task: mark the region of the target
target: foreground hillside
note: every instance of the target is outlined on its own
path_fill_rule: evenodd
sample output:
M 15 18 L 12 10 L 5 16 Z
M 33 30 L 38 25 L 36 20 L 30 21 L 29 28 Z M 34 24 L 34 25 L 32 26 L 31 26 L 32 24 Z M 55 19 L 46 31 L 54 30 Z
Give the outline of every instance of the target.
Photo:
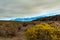
M 60 28 L 60 15 L 55 15 L 57 16 L 54 16 L 43 18 L 31 21 L 32 22 L 23 22 L 15 21 L 17 22 L 13 21 L 0 21 L 0 39 L 3 40 L 25 40 L 25 38 L 24 34 L 27 30 L 28 29 L 36 25 L 44 22 L 44 23 L 48 23 L 48 24 L 52 26 L 50 27 L 59 28 Z

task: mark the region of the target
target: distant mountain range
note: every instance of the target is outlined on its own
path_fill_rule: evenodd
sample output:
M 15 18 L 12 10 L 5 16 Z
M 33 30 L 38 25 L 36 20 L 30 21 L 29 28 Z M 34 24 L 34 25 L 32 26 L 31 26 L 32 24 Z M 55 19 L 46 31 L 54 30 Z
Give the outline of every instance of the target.
M 33 21 L 31 22 L 36 21 L 60 21 L 60 15 L 53 15 L 55 16 L 51 16 L 47 17 L 48 16 L 44 17 L 40 17 L 30 18 L 22 18 L 24 19 L 20 18 L 17 18 L 12 21 L 17 21 L 28 22 Z
M 35 21 L 60 21 L 60 15 L 54 15 L 56 16 L 52 16 L 41 18 L 36 19 L 38 20 L 32 20 Z
M 37 20 L 39 19 L 40 20 L 46 20 L 44 21 L 49 20 L 58 20 L 59 18 L 60 17 L 60 12 L 50 12 L 52 13 L 47 13 L 41 14 L 38 16 L 30 17 L 22 18 L 18 17 L 14 18 L 6 18 L 0 19 L 0 20 L 11 21 L 21 21 L 25 22 Z M 58 15 L 59 15 L 59 16 L 55 16 Z M 57 17 L 58 19 L 56 19 Z
M 60 12 L 52 12 L 48 13 L 43 13 L 38 16 L 30 17 L 23 18 L 19 18 L 11 19 L 13 21 L 31 21 L 43 18 L 52 16 L 59 15 L 60 15 Z

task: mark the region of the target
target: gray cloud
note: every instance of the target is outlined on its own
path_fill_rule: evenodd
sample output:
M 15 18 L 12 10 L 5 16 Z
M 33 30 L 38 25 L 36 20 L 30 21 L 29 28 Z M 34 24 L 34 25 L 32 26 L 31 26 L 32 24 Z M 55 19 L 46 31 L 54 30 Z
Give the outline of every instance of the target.
M 38 15 L 40 15 L 41 13 L 45 13 L 53 11 L 60 11 L 60 0 L 0 0 L 0 18 L 9 17 L 28 17 Z

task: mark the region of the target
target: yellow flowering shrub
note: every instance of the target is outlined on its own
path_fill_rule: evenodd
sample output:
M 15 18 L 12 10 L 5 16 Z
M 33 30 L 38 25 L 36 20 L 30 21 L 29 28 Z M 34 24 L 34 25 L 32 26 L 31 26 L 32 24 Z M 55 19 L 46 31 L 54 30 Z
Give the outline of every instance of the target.
M 36 25 L 30 28 L 29 27 L 25 33 L 26 37 L 27 40 L 60 40 L 60 28 L 55 28 L 48 24 L 48 23 L 43 22 L 41 23 Z

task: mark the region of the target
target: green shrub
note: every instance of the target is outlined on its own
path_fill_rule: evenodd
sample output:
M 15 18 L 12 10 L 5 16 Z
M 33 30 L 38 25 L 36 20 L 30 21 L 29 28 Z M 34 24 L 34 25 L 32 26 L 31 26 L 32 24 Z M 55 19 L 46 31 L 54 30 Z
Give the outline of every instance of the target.
M 50 26 L 48 23 L 43 22 L 41 23 L 36 25 L 30 28 L 29 27 L 25 33 L 26 37 L 27 40 L 60 40 L 60 28 L 55 28 Z

